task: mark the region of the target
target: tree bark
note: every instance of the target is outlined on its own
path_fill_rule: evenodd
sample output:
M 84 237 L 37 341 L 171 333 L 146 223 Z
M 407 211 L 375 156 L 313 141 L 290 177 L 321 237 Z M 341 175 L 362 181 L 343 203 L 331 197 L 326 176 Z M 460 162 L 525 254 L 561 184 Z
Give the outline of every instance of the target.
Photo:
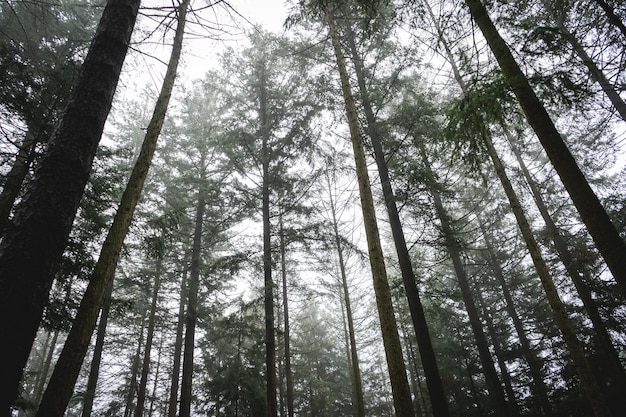
M 374 288 L 386 357 L 391 383 L 394 406 L 397 417 L 414 417 L 414 412 L 398 331 L 396 323 L 380 240 L 377 222 L 363 145 L 354 98 L 351 91 L 346 66 L 333 16 L 330 11 L 326 9 L 326 17 L 341 80 L 341 84 L 349 126 L 355 161 L 360 194 L 360 198 L 363 215 L 370 262 L 374 284 Z
M 109 280 L 113 279 L 122 245 L 130 226 L 136 206 L 148 173 L 165 117 L 175 80 L 182 49 L 186 12 L 190 0 L 184 0 L 178 8 L 178 22 L 173 46 L 163 84 L 137 160 L 134 166 L 119 205 L 111 227 L 104 242 L 97 262 L 79 308 L 78 312 L 41 403 L 37 417 L 61 417 L 68 404 L 90 341 Z
M 535 94 L 526 77 L 521 70 L 507 45 L 498 32 L 480 0 L 465 0 L 474 20 L 481 30 L 499 64 L 505 79 L 514 92 L 527 119 L 537 136 L 570 196 L 583 222 L 586 226 L 598 249 L 618 284 L 622 295 L 626 298 L 626 243 L 622 240 L 596 195 L 584 176 L 540 100 Z
M 205 197 L 204 192 L 201 188 L 198 193 L 198 201 L 196 211 L 191 263 L 188 293 L 188 298 L 185 331 L 183 363 L 180 406 L 179 417 L 190 417 L 191 413 L 193 370 L 195 343 L 195 331 L 197 320 L 197 309 L 199 285 L 200 265 L 203 223 L 205 208 Z M 201 166 L 204 166 L 204 158 L 202 158 Z
M 137 388 L 137 375 L 139 371 L 141 356 L 141 350 L 143 343 L 143 338 L 145 327 L 145 317 L 147 310 L 142 311 L 140 333 L 136 351 L 132 361 L 130 374 L 128 391 L 126 394 L 126 399 L 124 413 L 124 417 L 130 417 L 133 413 L 135 393 Z
M 30 129 L 28 129 L 22 142 L 19 147 L 18 151 L 10 171 L 6 176 L 6 179 L 0 195 L 0 235 L 2 235 L 8 226 L 10 213 L 21 188 L 30 166 L 34 159 L 35 155 L 36 138 Z
M 0 336 L 12 343 L 2 343 L 0 349 L 0 382 L 3 388 L 0 392 L 0 414 L 10 416 L 10 408 L 16 397 L 23 371 L 40 323 L 54 277 L 64 251 L 74 218 L 88 178 L 92 163 L 111 105 L 138 11 L 140 0 L 109 0 L 106 6 L 76 83 L 68 99 L 68 103 L 31 182 L 28 187 L 0 244 Z
M 177 327 L 176 332 L 176 336 L 174 346 L 173 362 L 171 380 L 170 392 L 168 404 L 168 417 L 176 417 L 177 413 L 177 408 L 179 384 L 180 373 L 181 357 L 183 342 L 183 335 L 185 320 L 185 304 L 187 291 L 186 287 L 187 275 L 187 269 L 184 270 L 181 282 L 180 296 Z
M 352 29 L 349 28 L 348 42 L 352 55 L 352 60 L 357 78 L 361 99 L 367 122 L 366 126 L 368 135 L 371 141 L 382 187 L 383 195 L 392 233 L 407 299 L 424 371 L 434 417 L 448 417 L 449 413 L 446 397 L 438 367 L 437 362 L 419 293 L 413 268 L 397 207 L 395 197 L 383 148 L 383 142 L 369 96 L 369 92 L 366 85 L 362 61 L 357 50 Z
M 107 325 L 110 309 L 113 286 L 113 280 L 110 280 L 107 286 L 105 296 L 100 314 L 100 316 L 92 360 L 91 362 L 89 375 L 84 398 L 83 409 L 81 415 L 83 417 L 90 417 L 91 415 L 99 374 L 101 360 L 103 351 Z

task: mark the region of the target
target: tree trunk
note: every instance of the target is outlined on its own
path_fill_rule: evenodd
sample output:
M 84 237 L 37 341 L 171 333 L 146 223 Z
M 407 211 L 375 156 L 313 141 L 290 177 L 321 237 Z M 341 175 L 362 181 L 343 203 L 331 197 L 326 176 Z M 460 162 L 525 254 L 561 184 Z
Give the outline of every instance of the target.
M 180 373 L 181 357 L 183 342 L 183 335 L 185 319 L 184 317 L 185 311 L 185 304 L 187 291 L 186 287 L 187 275 L 187 269 L 184 270 L 181 282 L 180 296 L 178 318 L 174 347 L 173 362 L 170 392 L 168 404 L 168 417 L 177 417 L 177 408 L 179 384 Z
M 387 363 L 390 377 L 396 417 L 413 417 L 414 413 L 398 331 L 396 323 L 380 240 L 364 150 L 355 103 L 350 88 L 349 79 L 334 20 L 330 11 L 326 9 L 326 16 L 339 72 L 350 132 L 354 155 L 362 209 L 368 247 L 369 258 L 373 277 L 375 293 Z
M 621 118 L 626 122 L 626 104 L 614 87 L 606 77 L 604 73 L 596 64 L 573 34 L 566 28 L 563 19 L 557 14 L 564 11 L 560 6 L 556 6 L 544 0 L 542 0 L 545 9 L 552 18 L 561 34 L 570 44 L 574 52 L 580 59 L 587 68 L 593 80 L 597 82 Z
M 143 417 L 145 405 L 148 378 L 150 369 L 150 364 L 151 350 L 153 341 L 155 325 L 156 314 L 158 303 L 158 297 L 160 288 L 162 268 L 162 258 L 160 255 L 156 261 L 156 271 L 154 279 L 151 303 L 150 308 L 147 331 L 146 341 L 144 350 L 144 354 L 142 362 L 142 369 L 139 386 L 138 385 L 137 403 L 134 415 L 136 417 Z
M 19 384 L 48 299 L 50 289 L 64 251 L 74 218 L 88 178 L 94 156 L 109 112 L 138 11 L 139 0 L 109 0 L 106 6 L 76 83 L 71 93 L 62 116 L 49 142 L 48 147 L 30 183 L 0 244 L 0 336 L 12 343 L 2 343 L 0 349 L 0 381 L 3 388 L 0 392 L 0 415 L 10 416 L 10 408 L 17 395 Z
M 362 60 L 357 51 L 353 31 L 349 28 L 348 42 L 352 55 L 352 60 L 357 77 L 359 89 L 367 123 L 367 133 L 371 141 L 382 187 L 383 195 L 391 228 L 402 277 L 420 353 L 434 417 L 448 417 L 449 413 L 447 402 L 425 316 L 423 306 L 421 302 L 414 272 L 398 211 L 383 147 L 383 139 L 378 128 L 376 117 L 373 110 L 365 80 Z
M 280 216 L 279 221 L 280 246 L 281 262 L 281 268 L 283 292 L 284 339 L 286 391 L 287 408 L 288 412 L 288 417 L 294 417 L 293 375 L 292 374 L 290 352 L 290 335 L 289 312 L 288 302 L 287 279 L 286 269 L 285 248 L 285 240 L 283 228 L 282 216 Z
M 500 66 L 504 77 L 516 95 L 522 109 L 563 183 L 603 258 L 618 284 L 622 295 L 626 296 L 626 245 L 619 235 L 606 212 L 578 166 L 543 105 L 536 95 L 514 58 L 509 48 L 498 32 L 480 0 L 465 0 L 476 23 L 480 28 Z
M 558 326 L 564 339 L 580 380 L 594 413 L 598 417 L 611 415 L 605 402 L 603 394 L 587 360 L 581 345 L 572 328 L 563 303 L 560 298 L 556 287 L 552 279 L 530 227 L 517 196 L 507 176 L 503 165 L 497 153 L 489 136 L 484 135 L 485 143 L 497 174 L 504 189 L 531 257 Z
M 268 417 L 278 417 L 278 412 L 277 396 L 276 351 L 274 305 L 274 285 L 272 275 L 272 256 L 270 210 L 270 151 L 268 143 L 269 116 L 267 112 L 267 95 L 265 81 L 265 62 L 262 62 L 260 68 L 259 115 L 261 127 L 260 133 L 262 141 L 262 206 L 263 240 L 264 299 L 265 317 L 266 374 L 266 389 L 267 413 Z
M 594 334 L 597 342 L 601 357 L 605 358 L 609 365 L 609 373 L 607 386 L 614 386 L 614 392 L 619 393 L 626 392 L 626 375 L 616 350 L 596 304 L 585 281 L 591 282 L 592 278 L 585 266 L 574 260 L 565 237 L 561 234 L 553 220 L 545 203 L 538 186 L 533 179 L 512 136 L 505 128 L 507 140 L 520 167 L 523 175 L 530 189 L 540 214 L 546 225 L 546 229 L 553 242 L 558 255 L 573 283 L 595 330 Z M 624 395 L 618 395 L 615 399 L 617 404 L 622 403 L 622 408 L 626 407 Z
M 626 39 L 626 27 L 619 17 L 615 13 L 612 7 L 604 0 L 595 0 L 596 3 L 602 8 L 606 15 L 609 22 L 613 25 L 617 27 Z
M 138 157 L 122 197 L 111 227 L 107 235 L 78 312 L 43 398 L 37 417 L 62 417 L 70 398 L 90 341 L 109 280 L 113 279 L 122 245 L 131 223 L 135 209 L 151 164 L 166 113 L 173 88 L 182 49 L 186 12 L 190 0 L 186 0 L 178 7 L 178 24 L 170 58 L 163 84 Z
M 124 417 L 130 417 L 133 413 L 135 393 L 137 388 L 137 375 L 139 371 L 141 356 L 141 350 L 143 343 L 143 338 L 145 327 L 145 316 L 147 312 L 144 308 L 141 319 L 141 325 L 137 349 L 133 358 L 131 366 L 131 372 L 128 391 L 126 396 L 126 400 L 124 412 Z
M 148 417 L 152 417 L 156 395 L 159 378 L 159 374 L 161 365 L 161 358 L 163 346 L 163 341 L 164 339 L 162 333 L 159 342 L 158 352 L 157 359 L 156 367 L 155 371 L 151 397 L 150 398 L 150 405 L 148 413 Z
M 484 302 L 483 292 L 477 282 L 474 282 L 474 293 L 477 297 L 479 307 L 482 312 L 487 327 L 487 331 L 491 340 L 500 373 L 507 397 L 511 416 L 519 416 L 520 414 L 519 406 L 517 403 L 515 393 L 513 389 L 512 380 L 505 361 L 503 348 L 500 342 L 499 336 L 494 325 L 493 319 L 488 305 Z
M 471 326 L 479 356 L 493 408 L 498 416 L 508 415 L 509 411 L 504 396 L 489 349 L 489 345 L 480 320 L 476 306 L 469 284 L 468 278 L 462 261 L 460 249 L 451 224 L 451 220 L 443 205 L 440 195 L 434 187 L 430 187 L 435 209 L 440 222 L 446 248 L 450 256 Z M 433 174 L 429 162 L 426 157 L 424 148 L 421 146 L 422 160 L 428 176 L 432 178 Z
M 84 397 L 83 409 L 81 413 L 82 417 L 90 417 L 91 415 L 99 374 L 100 366 L 103 350 L 106 333 L 106 329 L 109 315 L 113 288 L 113 280 L 110 280 L 107 287 L 100 315 L 97 334 L 90 369 L 87 385 Z
M 356 345 L 356 340 L 353 315 L 350 298 L 342 246 L 339 231 L 335 204 L 332 193 L 330 180 L 327 175 L 327 180 L 333 228 L 333 234 L 337 252 L 343 296 L 343 302 L 345 303 L 350 349 L 351 379 L 353 383 L 354 399 L 353 405 L 355 412 L 355 417 L 365 417 L 365 407 L 360 367 Z
M 10 171 L 6 176 L 6 179 L 0 195 L 0 235 L 2 235 L 8 226 L 10 213 L 21 188 L 30 166 L 34 159 L 35 155 L 36 138 L 30 129 L 28 129 L 22 142 L 19 147 L 18 151 Z
M 199 285 L 200 265 L 203 223 L 205 208 L 205 199 L 204 192 L 201 188 L 198 193 L 192 253 L 189 284 L 188 291 L 188 299 L 185 330 L 183 364 L 180 406 L 179 417 L 190 417 L 191 413 L 193 368 L 195 343 L 195 330 L 197 319 L 197 309 Z M 201 166 L 205 163 L 203 159 Z
M 517 312 L 514 301 L 497 258 L 492 244 L 482 221 L 478 217 L 478 223 L 485 241 L 487 252 L 487 259 L 490 265 L 492 271 L 502 290 L 506 305 L 507 312 L 513 322 L 515 330 L 521 346 L 523 354 L 528 364 L 533 383 L 530 388 L 533 395 L 533 398 L 539 409 L 540 414 L 550 417 L 553 413 L 550 401 L 548 395 L 548 390 L 545 383 L 545 379 L 540 360 L 532 348 L 522 321 Z

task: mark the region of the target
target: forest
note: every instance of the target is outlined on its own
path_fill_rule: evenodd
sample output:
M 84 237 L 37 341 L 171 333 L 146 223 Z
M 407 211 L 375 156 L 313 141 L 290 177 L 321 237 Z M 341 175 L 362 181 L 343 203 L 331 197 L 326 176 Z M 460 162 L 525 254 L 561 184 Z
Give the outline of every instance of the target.
M 1 0 L 0 5 L 0 337 L 0 417 L 366 417 L 587 417 L 621 417 L 626 409 L 626 5 L 620 0 L 170 0 Z

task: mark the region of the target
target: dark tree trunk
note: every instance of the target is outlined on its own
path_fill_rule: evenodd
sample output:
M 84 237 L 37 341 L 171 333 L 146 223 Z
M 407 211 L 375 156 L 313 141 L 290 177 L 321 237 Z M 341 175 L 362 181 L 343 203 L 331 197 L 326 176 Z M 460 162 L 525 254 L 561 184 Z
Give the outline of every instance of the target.
M 287 403 L 288 417 L 294 417 L 294 403 L 293 380 L 291 365 L 290 335 L 289 312 L 287 282 L 286 262 L 285 255 L 285 238 L 283 228 L 282 216 L 280 216 L 279 223 L 280 244 L 281 264 L 282 285 L 283 297 L 284 339 L 285 369 L 286 391 L 286 399 Z
M 430 187 L 437 216 L 439 220 L 447 251 L 450 256 L 461 292 L 475 340 L 493 409 L 498 416 L 504 416 L 509 414 L 508 408 L 489 348 L 488 342 L 482 326 L 471 290 L 465 268 L 462 261 L 460 248 L 452 227 L 450 218 L 444 207 L 440 196 L 434 187 Z M 422 160 L 428 176 L 432 178 L 433 174 L 429 163 L 422 147 Z
M 191 413 L 193 369 L 195 342 L 195 331 L 197 320 L 197 309 L 199 285 L 201 249 L 203 224 L 205 208 L 205 199 L 203 190 L 199 191 L 196 213 L 194 233 L 192 253 L 188 294 L 187 312 L 185 322 L 185 331 L 181 394 L 179 417 L 190 417 Z M 201 166 L 205 165 L 203 160 Z
M 339 38 L 333 17 L 330 10 L 326 10 L 326 17 L 341 80 L 341 85 L 350 132 L 354 155 L 367 243 L 370 262 L 383 341 L 392 390 L 396 417 L 414 417 L 414 412 L 399 335 L 393 309 L 391 296 L 380 239 L 369 177 L 355 102 L 351 90 L 344 56 L 341 50 Z
M 186 0 L 178 7 L 178 23 L 169 62 L 161 90 L 143 141 L 140 153 L 131 173 L 110 229 L 104 242 L 97 262 L 69 334 L 41 403 L 37 417 L 61 417 L 67 407 L 91 338 L 108 283 L 113 278 L 123 243 L 128 231 L 148 173 L 164 121 L 175 80 L 182 48 L 186 11 L 190 0 Z
M 91 415 L 96 390 L 99 376 L 100 365 L 103 351 L 107 325 L 110 309 L 113 286 L 113 280 L 110 280 L 107 287 L 100 315 L 93 355 L 90 367 L 90 371 L 84 398 L 83 409 L 81 413 L 82 417 L 90 417 Z
M 111 105 L 138 11 L 140 0 L 109 0 L 106 6 L 76 83 L 71 93 L 66 107 L 37 169 L 0 244 L 0 337 L 12 343 L 2 343 L 0 349 L 0 386 L 0 415 L 10 416 L 10 408 L 17 395 L 19 384 L 48 299 L 50 289 L 68 239 L 72 224 L 90 172 L 92 163 Z
M 626 39 L 626 27 L 619 17 L 615 13 L 613 8 L 604 0 L 595 0 L 596 3 L 602 8 L 606 15 L 609 22 L 613 25 L 617 27 Z
M 564 185 L 603 258 L 618 284 L 622 295 L 626 296 L 626 246 L 597 197 L 584 176 L 551 119 L 542 103 L 535 94 L 527 79 L 521 70 L 507 45 L 498 32 L 480 0 L 465 0 L 476 23 L 480 28 L 500 66 L 504 77 L 514 92 L 527 119 L 537 136 Z
M 162 259 L 160 256 L 157 260 L 156 271 L 154 279 L 151 303 L 150 307 L 147 331 L 146 341 L 144 350 L 144 354 L 142 362 L 142 369 L 139 386 L 138 385 L 137 403 L 134 415 L 136 417 L 143 417 L 145 405 L 148 378 L 150 369 L 151 353 L 154 335 L 155 323 L 161 279 Z
M 504 189 L 530 255 L 553 313 L 556 323 L 559 328 L 564 339 L 582 385 L 594 413 L 598 417 L 611 415 L 598 382 L 594 375 L 580 343 L 572 327 L 564 305 L 559 295 L 548 268 L 544 261 L 539 248 L 518 198 L 505 171 L 504 167 L 489 136 L 485 134 L 484 139 L 496 172 Z
M 487 253 L 487 259 L 491 267 L 493 273 L 501 288 L 506 304 L 506 309 L 509 316 L 513 322 L 514 327 L 522 349 L 522 352 L 529 366 L 530 373 L 533 381 L 530 388 L 533 395 L 534 402 L 537 404 L 540 414 L 547 416 L 553 415 L 551 404 L 548 395 L 548 391 L 545 381 L 545 376 L 541 365 L 541 361 L 534 351 L 528 338 L 521 319 L 515 307 L 515 304 L 502 270 L 497 260 L 494 249 L 486 230 L 480 218 L 478 221 L 486 245 Z
M 367 123 L 367 132 L 371 141 L 382 187 L 383 195 L 391 228 L 406 295 L 416 336 L 434 416 L 439 417 L 445 417 L 449 416 L 448 406 L 435 355 L 429 331 L 419 293 L 411 260 L 398 211 L 383 147 L 383 139 L 380 134 L 366 84 L 362 62 L 357 50 L 352 29 L 349 28 L 348 42 L 352 53 L 352 60 L 357 77 L 359 89 Z
M 173 362 L 169 400 L 168 403 L 168 417 L 176 417 L 177 413 L 177 409 L 179 385 L 180 373 L 181 357 L 183 342 L 183 335 L 185 320 L 185 305 L 187 290 L 186 288 L 187 284 L 187 269 L 184 270 L 181 282 L 180 296 L 178 318 L 174 347 Z
M 7 175 L 4 185 L 0 194 L 0 235 L 2 235 L 8 225 L 10 213 L 21 188 L 30 166 L 34 159 L 35 155 L 36 138 L 30 129 L 26 131 L 24 139 L 20 145 L 11 169 Z

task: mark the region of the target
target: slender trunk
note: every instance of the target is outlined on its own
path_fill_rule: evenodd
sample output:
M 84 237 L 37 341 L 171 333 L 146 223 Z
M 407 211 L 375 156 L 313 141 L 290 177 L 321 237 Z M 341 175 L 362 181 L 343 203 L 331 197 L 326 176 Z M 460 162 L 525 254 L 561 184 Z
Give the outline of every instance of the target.
M 353 415 L 356 417 L 358 417 L 358 410 L 356 388 L 355 379 L 352 362 L 350 340 L 347 321 L 346 315 L 345 302 L 342 295 L 338 293 L 338 297 L 341 309 L 342 326 L 344 335 L 344 349 L 345 351 L 348 374 L 351 384 L 351 395 Z
M 185 269 L 181 280 L 180 299 L 179 303 L 178 320 L 175 339 L 172 371 L 170 392 L 168 404 L 168 417 L 176 417 L 180 374 L 181 357 L 183 342 L 183 335 L 185 320 L 185 304 L 187 291 L 186 287 L 187 275 L 187 269 Z
M 291 364 L 289 312 L 288 299 L 286 265 L 285 252 L 285 240 L 283 228 L 282 216 L 280 216 L 279 223 L 281 264 L 281 268 L 283 291 L 283 305 L 284 327 L 285 370 L 286 384 L 286 394 L 288 417 L 294 417 L 294 411 L 293 377 L 292 373 Z
M 148 323 L 146 341 L 144 350 L 144 354 L 142 362 L 142 368 L 139 386 L 138 385 L 137 403 L 134 415 L 136 417 L 143 417 L 145 405 L 148 378 L 150 369 L 151 352 L 154 334 L 156 314 L 158 303 L 158 297 L 160 288 L 162 267 L 162 258 L 160 255 L 156 261 L 156 271 L 154 279 L 152 295 Z
M 619 17 L 615 13 L 613 8 L 604 0 L 595 0 L 596 3 L 602 8 L 606 15 L 609 22 L 620 30 L 621 34 L 626 38 L 626 27 Z
M 34 394 L 35 404 L 39 404 L 42 396 L 52 362 L 53 357 L 56 346 L 59 333 L 59 330 L 54 330 L 53 334 L 52 339 L 48 348 L 46 357 L 38 378 L 35 392 Z
M 110 309 L 113 286 L 113 280 L 110 280 L 107 286 L 105 296 L 100 315 L 95 345 L 85 394 L 82 413 L 81 412 L 82 417 L 90 417 L 91 415 L 99 374 L 101 360 L 103 351 L 107 325 Z
M 191 264 L 189 281 L 187 310 L 185 322 L 185 334 L 182 377 L 180 407 L 179 417 L 190 417 L 191 413 L 193 368 L 195 344 L 195 331 L 197 320 L 197 309 L 199 285 L 200 265 L 203 223 L 205 208 L 205 199 L 204 192 L 201 188 L 198 193 L 192 252 Z M 201 167 L 204 163 L 204 158 L 202 158 Z
M 434 187 L 430 187 L 436 212 L 439 219 L 447 251 L 450 256 L 461 292 L 477 347 L 492 405 L 497 415 L 507 416 L 509 412 L 498 376 L 489 349 L 489 345 L 481 323 L 473 296 L 469 285 L 469 281 L 462 261 L 460 249 L 453 230 L 450 217 L 444 207 L 439 193 Z M 421 146 L 422 160 L 429 177 L 433 176 L 430 164 L 425 155 L 425 149 Z
M 67 407 L 83 361 L 86 354 L 91 336 L 96 325 L 97 315 L 102 304 L 108 283 L 113 278 L 124 239 L 127 233 L 148 172 L 165 117 L 172 91 L 182 48 L 186 11 L 190 0 L 186 0 L 178 7 L 178 22 L 174 43 L 163 84 L 138 157 L 122 197 L 111 227 L 107 235 L 87 288 L 82 300 L 76 317 L 43 398 L 36 417 L 61 417 Z
M 356 46 L 353 31 L 349 28 L 348 43 L 350 47 L 354 66 L 367 123 L 367 133 L 371 141 L 380 178 L 386 208 L 389 219 L 406 295 L 416 336 L 434 416 L 439 417 L 445 417 L 449 416 L 448 406 L 435 355 L 429 331 L 419 293 L 411 260 L 398 211 L 383 147 L 383 139 L 378 128 L 376 117 L 373 110 L 365 80 L 362 60 L 359 55 Z
M 614 345 L 590 291 L 585 281 L 590 282 L 592 279 L 586 267 L 575 260 L 570 250 L 565 237 L 559 231 L 552 217 L 537 185 L 530 174 L 519 149 L 510 133 L 505 129 L 507 140 L 520 167 L 523 175 L 530 189 L 538 209 L 546 225 L 546 229 L 554 243 L 555 248 L 560 259 L 572 281 L 595 330 L 594 334 L 602 357 L 606 359 L 609 365 L 609 380 L 606 386 L 614 386 L 617 393 L 626 392 L 626 375 Z M 615 399 L 625 407 L 626 398 L 621 394 Z
M 137 388 L 137 374 L 138 376 L 141 357 L 141 351 L 143 344 L 143 338 L 145 327 L 145 316 L 147 312 L 145 309 L 142 314 L 139 338 L 136 351 L 132 361 L 128 392 L 127 391 L 124 413 L 124 417 L 129 417 L 133 415 L 135 393 Z
M 532 348 L 522 321 L 517 312 L 513 298 L 505 279 L 504 274 L 496 257 L 495 251 L 482 221 L 479 217 L 478 221 L 487 250 L 487 258 L 493 273 L 501 288 L 505 300 L 507 313 L 513 322 L 516 333 L 521 345 L 522 352 L 528 364 L 533 383 L 530 388 L 534 399 L 542 415 L 549 416 L 553 414 L 550 401 L 548 395 L 548 391 L 545 381 L 545 376 L 542 368 L 540 359 Z
M 621 292 L 626 298 L 626 243 L 622 240 L 596 195 L 584 176 L 540 100 L 538 99 L 528 81 L 515 60 L 509 48 L 498 32 L 480 0 L 465 0 L 476 23 L 480 28 L 500 66 L 504 77 L 513 90 L 528 121 L 535 132 L 576 207 L 581 218 L 619 286 Z
M 470 392 L 474 399 L 474 403 L 478 411 L 478 415 L 482 416 L 487 414 L 483 410 L 475 383 L 473 377 L 472 367 L 464 344 L 463 339 L 458 329 L 455 329 L 457 334 L 457 338 L 459 342 L 462 353 L 463 359 L 465 366 L 466 371 L 468 375 L 469 380 Z M 496 417 L 500 415 L 496 413 Z
M 492 345 L 494 348 L 495 357 L 499 367 L 501 376 L 505 389 L 512 416 L 520 416 L 519 407 L 517 403 L 515 393 L 513 389 L 512 380 L 505 361 L 503 348 L 500 342 L 499 336 L 496 330 L 490 310 L 484 299 L 482 290 L 476 281 L 474 283 L 474 294 L 476 294 L 479 307 L 482 311 L 485 322 L 487 326 L 487 331 L 492 341 Z
M 626 104 L 614 87 L 606 77 L 604 73 L 587 53 L 584 48 L 576 38 L 565 26 L 563 19 L 556 15 L 554 11 L 554 5 L 543 0 L 544 7 L 552 17 L 558 29 L 562 35 L 570 44 L 574 52 L 580 59 L 587 68 L 593 80 L 597 82 L 621 118 L 626 122 Z
M 0 236 L 4 233 L 9 222 L 9 216 L 29 169 L 34 159 L 35 155 L 36 138 L 30 129 L 28 129 L 22 142 L 19 147 L 18 151 L 10 171 L 6 176 L 6 179 L 0 195 Z
M 65 248 L 75 215 L 87 181 L 93 160 L 111 105 L 138 11 L 140 0 L 109 0 L 106 6 L 76 83 L 67 101 L 67 105 L 36 171 L 0 244 L 0 337 L 12 343 L 1 343 L 0 348 L 0 415 L 9 416 L 11 406 L 17 395 L 19 384 L 49 296 L 49 292 Z
M 355 395 L 353 406 L 354 406 L 356 417 L 365 417 L 365 407 L 360 367 L 356 345 L 356 340 L 353 315 L 350 298 L 342 246 L 338 227 L 338 223 L 335 204 L 332 193 L 330 180 L 327 176 L 327 183 L 328 187 L 333 228 L 334 241 L 336 246 L 341 280 L 343 300 L 345 304 L 350 345 L 351 371 L 352 369 L 351 379 L 353 382 L 353 388 Z
M 562 334 L 586 395 L 596 416 L 611 416 L 605 401 L 603 394 L 587 360 L 581 345 L 571 325 L 564 305 L 560 298 L 556 287 L 549 272 L 522 208 L 518 198 L 505 171 L 504 167 L 497 153 L 489 136 L 484 135 L 485 143 L 497 174 L 504 189 L 531 257 L 558 326 Z
M 159 379 L 159 375 L 161 364 L 161 358 L 164 338 L 161 335 L 159 343 L 158 352 L 153 384 L 151 397 L 150 398 L 150 405 L 148 413 L 148 417 L 152 417 L 153 414 L 154 404 L 156 397 L 156 393 Z
M 354 98 L 350 89 L 349 80 L 345 60 L 341 48 L 338 35 L 331 12 L 327 9 L 326 16 L 339 72 L 349 126 L 355 161 L 368 248 L 370 262 L 373 278 L 379 317 L 391 383 L 395 411 L 397 417 L 413 417 L 414 413 L 398 331 L 396 323 L 380 240 L 372 193 L 369 180 L 365 155 Z

